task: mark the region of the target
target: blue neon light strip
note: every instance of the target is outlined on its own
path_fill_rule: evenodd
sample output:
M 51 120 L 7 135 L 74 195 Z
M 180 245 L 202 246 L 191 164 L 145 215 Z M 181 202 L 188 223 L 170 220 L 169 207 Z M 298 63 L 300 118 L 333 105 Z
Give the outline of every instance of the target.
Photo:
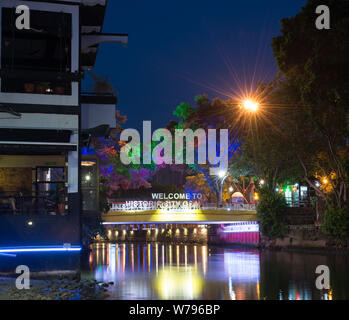
M 0 248 L 0 253 L 10 253 L 29 252 L 76 252 L 81 251 L 81 247 L 66 247 L 68 248 L 62 247 L 15 247 L 13 248 Z

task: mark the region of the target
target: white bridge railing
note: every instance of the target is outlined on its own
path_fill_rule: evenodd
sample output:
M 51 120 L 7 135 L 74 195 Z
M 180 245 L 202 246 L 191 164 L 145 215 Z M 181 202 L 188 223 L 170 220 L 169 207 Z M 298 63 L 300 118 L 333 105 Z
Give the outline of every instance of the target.
M 218 207 L 216 203 L 210 203 L 202 204 L 198 201 L 125 201 L 121 202 L 109 200 L 110 208 L 109 212 L 141 211 L 158 210 L 166 210 L 174 212 L 185 212 L 189 210 L 204 210 L 231 211 L 256 211 L 256 204 L 245 204 L 241 203 L 227 204 Z

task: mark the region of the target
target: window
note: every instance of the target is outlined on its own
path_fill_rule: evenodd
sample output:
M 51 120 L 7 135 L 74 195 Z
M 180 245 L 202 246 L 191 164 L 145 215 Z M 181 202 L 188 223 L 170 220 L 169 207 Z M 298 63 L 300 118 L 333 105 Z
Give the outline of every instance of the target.
M 63 167 L 36 167 L 36 180 L 35 185 L 36 197 L 40 200 L 45 199 L 46 203 L 46 207 L 49 208 L 49 213 L 55 213 L 64 214 L 66 210 L 67 203 L 67 194 L 65 184 L 65 172 Z
M 16 16 L 14 8 L 2 8 L 2 40 L 1 63 L 2 69 L 6 70 L 6 77 L 2 83 L 2 92 L 16 92 L 44 94 L 71 94 L 71 82 L 59 81 L 46 76 L 46 78 L 39 72 L 56 72 L 71 73 L 72 39 L 72 15 L 68 13 L 31 10 L 30 23 L 31 30 L 18 30 L 15 26 Z
M 68 212 L 66 179 L 65 156 L 63 155 L 48 156 L 40 155 L 3 155 L 0 159 L 0 215 L 64 215 Z
M 88 159 L 86 160 L 82 160 L 81 165 L 81 177 L 82 199 L 82 207 L 83 211 L 92 212 L 96 212 L 99 210 L 98 197 L 98 189 L 99 185 L 98 180 L 98 173 L 97 160 L 93 159 Z

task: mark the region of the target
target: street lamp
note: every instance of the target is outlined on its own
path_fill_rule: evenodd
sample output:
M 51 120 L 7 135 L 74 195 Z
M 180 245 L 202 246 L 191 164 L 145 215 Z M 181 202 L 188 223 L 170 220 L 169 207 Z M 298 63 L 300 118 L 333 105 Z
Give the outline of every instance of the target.
M 218 176 L 220 181 L 219 200 L 219 205 L 222 205 L 223 203 L 223 190 L 224 180 L 228 177 L 229 173 L 226 171 L 221 170 L 221 171 L 218 172 Z
M 259 107 L 259 103 L 258 102 L 251 99 L 246 99 L 242 101 L 242 106 L 246 111 L 251 112 L 253 113 L 258 111 Z
M 222 170 L 218 172 L 218 176 L 221 178 L 224 178 L 226 176 L 227 172 Z

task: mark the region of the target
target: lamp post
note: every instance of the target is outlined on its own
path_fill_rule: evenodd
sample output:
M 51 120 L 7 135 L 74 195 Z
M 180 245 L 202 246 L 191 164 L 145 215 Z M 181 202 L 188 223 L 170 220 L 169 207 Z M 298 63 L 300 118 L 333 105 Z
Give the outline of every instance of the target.
M 245 111 L 253 113 L 257 112 L 259 108 L 259 103 L 257 101 L 250 99 L 246 99 L 244 100 L 243 100 L 241 105 L 245 110 Z
M 220 183 L 219 190 L 219 206 L 222 206 L 223 204 L 223 187 L 225 179 L 229 176 L 229 173 L 226 171 L 222 171 L 224 170 L 220 171 L 219 171 L 218 175 Z

